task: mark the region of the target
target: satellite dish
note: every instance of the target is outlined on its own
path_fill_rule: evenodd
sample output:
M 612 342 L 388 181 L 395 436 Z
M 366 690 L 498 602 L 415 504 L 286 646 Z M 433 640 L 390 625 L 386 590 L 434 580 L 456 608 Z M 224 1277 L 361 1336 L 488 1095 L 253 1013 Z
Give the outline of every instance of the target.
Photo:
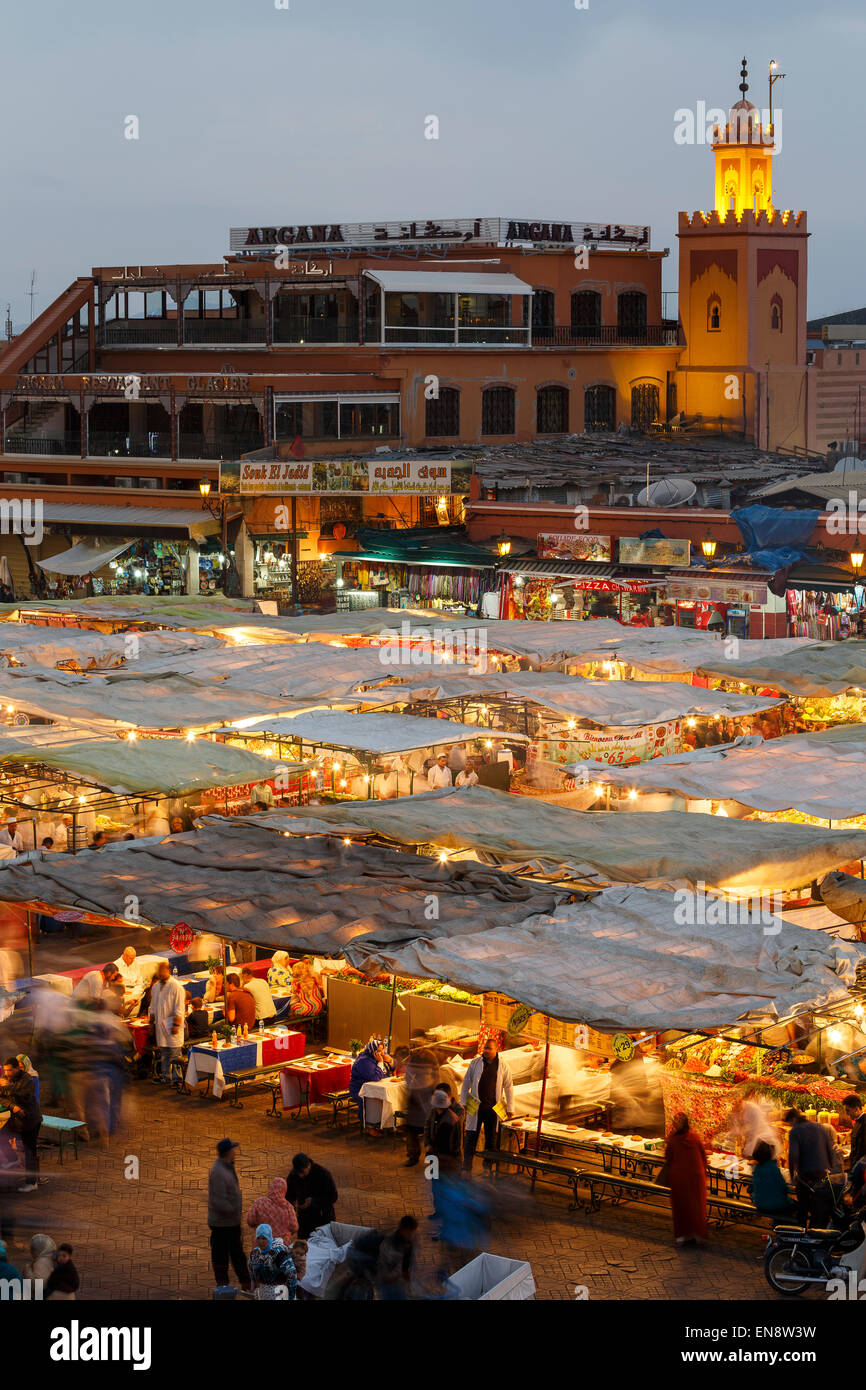
M 854 456 L 849 455 L 841 457 L 835 465 L 833 471 L 843 473 L 847 471 L 858 470 L 863 470 L 866 466 L 866 461 Z
M 667 508 L 673 508 L 689 502 L 696 496 L 697 488 L 693 482 L 684 477 L 661 478 L 641 491 L 636 498 L 638 506 L 653 506 Z

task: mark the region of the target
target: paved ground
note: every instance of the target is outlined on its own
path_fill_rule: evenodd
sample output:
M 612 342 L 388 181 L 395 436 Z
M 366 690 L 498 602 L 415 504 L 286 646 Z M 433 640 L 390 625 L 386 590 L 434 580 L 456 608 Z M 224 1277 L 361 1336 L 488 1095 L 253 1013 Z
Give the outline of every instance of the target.
M 264 1191 L 272 1176 L 287 1174 L 292 1154 L 302 1148 L 332 1170 L 340 1193 L 337 1216 L 345 1222 L 386 1226 L 406 1211 L 417 1215 L 423 1226 L 422 1267 L 431 1272 L 439 1259 L 439 1247 L 430 1240 L 427 1187 L 419 1168 L 405 1169 L 402 1144 L 386 1137 L 373 1141 L 325 1125 L 325 1111 L 319 1123 L 267 1117 L 265 1093 L 250 1092 L 242 1109 L 138 1081 L 127 1092 L 125 1131 L 106 1146 L 82 1145 L 78 1162 L 47 1157 L 42 1171 L 48 1182 L 34 1195 L 13 1195 L 6 1210 L 19 1224 L 9 1250 L 13 1259 L 22 1253 L 33 1230 L 47 1230 L 57 1241 L 70 1240 L 84 1283 L 81 1297 L 125 1299 L 206 1299 L 211 1290 L 206 1221 L 206 1180 L 215 1142 L 226 1133 L 240 1141 L 239 1169 L 246 1204 Z M 674 1247 L 668 1219 L 636 1207 L 603 1210 L 593 1215 L 568 1212 L 566 1192 L 548 1188 L 533 1198 L 521 1180 L 491 1184 L 479 1176 L 478 1181 L 499 1191 L 498 1212 L 486 1248 L 529 1260 L 543 1299 L 574 1299 L 576 1285 L 586 1285 L 591 1299 L 777 1299 L 762 1277 L 759 1233 L 728 1229 L 714 1233 L 706 1250 L 679 1251 Z M 131 1158 L 138 1159 L 139 1177 L 126 1177 Z
M 44 1184 L 35 1194 L 1 1194 L 4 1227 L 11 1222 L 10 1258 L 23 1262 L 31 1233 L 42 1230 L 71 1243 L 84 1282 L 80 1297 L 94 1299 L 207 1299 L 212 1289 L 206 1221 L 206 1178 L 217 1140 L 227 1133 L 243 1145 L 238 1160 L 245 1205 L 264 1192 L 271 1177 L 287 1174 L 292 1154 L 302 1148 L 332 1170 L 340 1193 L 337 1215 L 344 1222 L 387 1227 L 406 1211 L 417 1216 L 422 1226 L 421 1269 L 429 1275 L 442 1260 L 441 1248 L 431 1240 L 429 1193 L 420 1167 L 406 1169 L 402 1144 L 391 1139 L 366 1140 L 325 1124 L 329 1112 L 319 1111 L 319 1122 L 268 1117 L 266 1093 L 250 1092 L 242 1109 L 135 1081 L 127 1090 L 123 1132 L 105 1146 L 82 1145 L 77 1163 L 69 1155 L 61 1167 L 53 1153 L 43 1161 Z M 490 1181 L 479 1176 L 477 1181 L 497 1195 L 487 1250 L 529 1260 L 542 1299 L 574 1299 L 576 1286 L 585 1285 L 591 1299 L 727 1300 L 732 1299 L 778 1300 L 762 1276 L 760 1233 L 727 1228 L 715 1233 L 704 1250 L 676 1250 L 667 1214 L 630 1206 L 589 1214 L 569 1212 L 566 1191 L 542 1186 L 533 1197 L 523 1179 Z M 64 936 L 38 940 L 35 970 L 59 969 L 115 957 L 128 941 L 144 951 L 164 946 L 163 934 L 91 928 L 91 942 L 76 947 Z M 13 1041 L 7 1027 L 1 1044 Z

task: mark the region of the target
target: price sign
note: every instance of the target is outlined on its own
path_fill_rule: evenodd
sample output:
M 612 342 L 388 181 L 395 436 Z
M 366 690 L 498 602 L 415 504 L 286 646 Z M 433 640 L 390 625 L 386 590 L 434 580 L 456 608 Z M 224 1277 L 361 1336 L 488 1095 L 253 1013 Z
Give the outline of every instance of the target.
M 525 1004 L 519 1004 L 513 1012 L 508 1021 L 507 1028 L 507 1032 L 513 1034 L 520 1033 L 525 1027 L 532 1015 L 535 1011 Z
M 633 1040 L 626 1034 L 620 1033 L 614 1036 L 612 1045 L 616 1056 L 622 1061 L 628 1061 L 634 1056 L 635 1048 Z
M 187 951 L 194 939 L 195 933 L 191 927 L 186 922 L 179 922 L 172 929 L 170 935 L 170 946 L 175 952 L 182 954 Z

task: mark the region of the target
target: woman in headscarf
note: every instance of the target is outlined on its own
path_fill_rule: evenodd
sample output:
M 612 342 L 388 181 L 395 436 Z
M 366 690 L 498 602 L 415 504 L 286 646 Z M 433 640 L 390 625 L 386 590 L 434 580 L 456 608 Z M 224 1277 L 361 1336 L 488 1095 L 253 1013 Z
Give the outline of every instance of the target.
M 312 1017 L 322 1013 L 324 1002 L 322 991 L 308 960 L 299 960 L 292 969 L 290 1013 L 294 1016 Z
M 248 1260 L 252 1288 L 256 1299 L 266 1301 L 295 1300 L 297 1291 L 297 1276 L 290 1252 L 283 1240 L 274 1236 L 270 1225 L 262 1223 L 257 1227 L 254 1246 Z
M 288 1242 L 292 1241 L 298 1230 L 298 1217 L 294 1206 L 286 1199 L 287 1183 L 283 1177 L 277 1177 L 270 1183 L 267 1195 L 256 1199 L 253 1203 L 246 1218 L 247 1224 L 253 1228 L 262 1223 L 267 1223 L 275 1236 Z
M 362 1119 L 362 1124 L 366 1122 L 365 1105 L 360 1091 L 367 1082 L 379 1081 L 391 1074 L 393 1066 L 392 1059 L 386 1054 L 382 1040 L 374 1036 L 369 1041 L 362 1052 L 353 1064 L 350 1072 L 349 1090 L 353 1099 L 357 1102 Z M 381 1134 L 381 1130 L 375 1129 L 371 1126 L 367 1126 L 370 1133 Z
M 37 1233 L 30 1240 L 30 1261 L 25 1266 L 23 1273 L 25 1279 L 40 1279 L 46 1282 L 54 1270 L 54 1257 L 57 1249 L 55 1241 L 48 1235 L 44 1233 Z
M 665 1152 L 666 1183 L 669 1187 L 675 1238 L 678 1245 L 691 1244 L 705 1240 L 707 1236 L 707 1202 L 706 1179 L 707 1165 L 704 1147 L 697 1135 L 691 1131 L 688 1118 L 682 1111 L 673 1116 L 672 1128 L 668 1137 Z
M 282 950 L 274 951 L 271 966 L 268 971 L 267 980 L 268 986 L 272 989 L 280 989 L 284 990 L 290 987 L 292 979 L 288 953 Z

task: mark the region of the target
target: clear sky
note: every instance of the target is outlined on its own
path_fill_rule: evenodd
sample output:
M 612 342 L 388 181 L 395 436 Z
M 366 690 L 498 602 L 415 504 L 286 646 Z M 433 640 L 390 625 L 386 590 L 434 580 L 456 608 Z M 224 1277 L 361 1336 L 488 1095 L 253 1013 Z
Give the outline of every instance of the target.
M 774 57 L 788 77 L 775 88 L 783 112 L 782 151 L 776 161 L 774 202 L 810 214 L 810 316 L 866 304 L 863 263 L 866 181 L 862 178 L 863 86 L 866 10 L 863 0 L 727 0 L 717 4 L 702 0 L 592 0 L 580 11 L 573 0 L 290 0 L 286 10 L 267 0 L 10 0 L 3 10 L 0 115 L 3 204 L 0 238 L 0 316 L 9 300 L 17 327 L 28 322 L 30 271 L 37 269 L 37 314 L 73 279 L 96 265 L 217 261 L 228 249 L 229 225 L 487 216 L 650 223 L 654 248 L 671 247 L 664 286 L 676 288 L 676 212 L 712 205 L 713 158 L 707 146 L 674 143 L 674 112 L 698 105 L 729 107 L 738 96 L 740 59 L 749 56 L 752 100 L 767 105 L 766 63 Z M 439 116 L 440 139 L 423 136 L 427 115 Z M 125 117 L 138 116 L 140 139 L 124 138 Z

